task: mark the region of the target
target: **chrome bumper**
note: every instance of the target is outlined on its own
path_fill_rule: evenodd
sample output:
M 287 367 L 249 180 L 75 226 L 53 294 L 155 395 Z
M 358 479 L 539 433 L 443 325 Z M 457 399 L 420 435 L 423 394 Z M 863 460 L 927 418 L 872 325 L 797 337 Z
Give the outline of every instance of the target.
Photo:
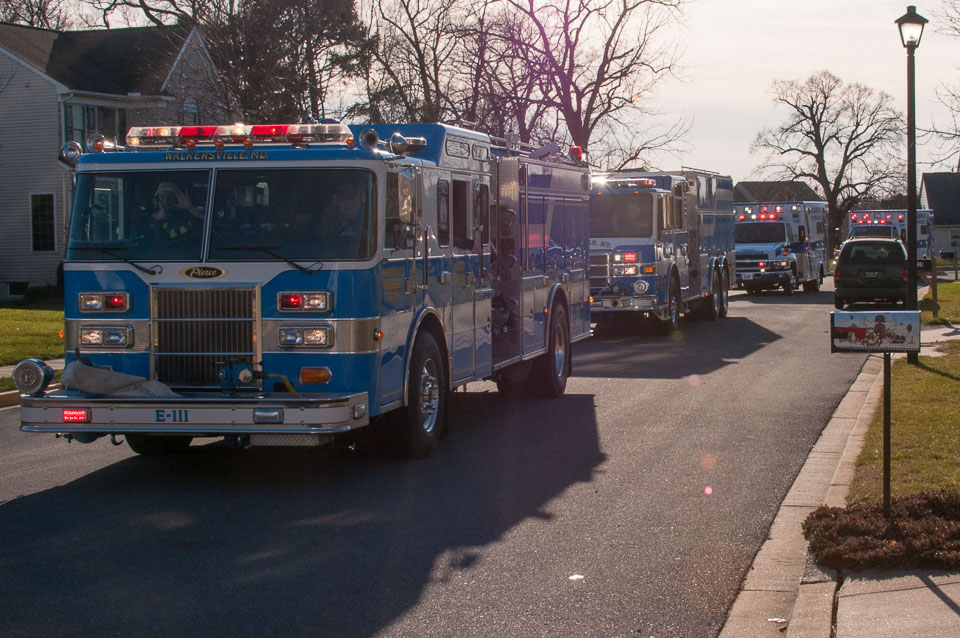
M 369 405 L 367 393 L 343 395 L 304 395 L 297 397 L 270 395 L 244 396 L 188 396 L 171 399 L 141 398 L 90 398 L 73 396 L 61 391 L 49 393 L 40 397 L 21 395 L 21 430 L 31 432 L 80 433 L 113 433 L 132 432 L 220 436 L 231 434 L 333 434 L 346 432 L 369 424 Z

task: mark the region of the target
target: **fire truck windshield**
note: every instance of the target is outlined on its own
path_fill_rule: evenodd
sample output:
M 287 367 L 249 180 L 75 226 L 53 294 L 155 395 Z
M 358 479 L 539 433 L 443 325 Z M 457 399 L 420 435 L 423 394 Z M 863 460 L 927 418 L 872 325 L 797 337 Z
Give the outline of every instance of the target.
M 75 201 L 66 256 L 68 260 L 199 260 L 201 255 L 206 196 L 209 179 L 209 171 L 159 171 L 155 172 L 136 172 L 84 173 L 78 177 Z
M 348 169 L 222 169 L 217 172 L 212 211 L 212 230 L 208 260 L 257 261 L 274 258 L 260 248 L 269 245 L 277 255 L 293 260 L 339 260 L 366 259 L 374 255 L 376 238 L 373 175 L 367 171 Z
M 769 243 L 782 242 L 787 241 L 785 223 L 776 223 L 762 222 L 760 223 L 738 223 L 735 227 L 735 240 L 737 244 L 760 243 Z
M 100 260 L 201 261 L 205 227 L 210 231 L 207 260 L 238 261 L 264 261 L 365 259 L 375 254 L 374 177 L 366 171 L 321 169 L 218 169 L 212 176 L 209 170 L 80 173 L 77 183 L 77 191 L 66 256 L 68 260 Z M 214 185 L 211 209 L 207 211 L 208 187 Z
M 653 193 L 632 193 L 628 194 L 613 194 L 593 195 L 590 200 L 590 232 L 593 237 L 633 238 L 648 238 L 654 236 Z

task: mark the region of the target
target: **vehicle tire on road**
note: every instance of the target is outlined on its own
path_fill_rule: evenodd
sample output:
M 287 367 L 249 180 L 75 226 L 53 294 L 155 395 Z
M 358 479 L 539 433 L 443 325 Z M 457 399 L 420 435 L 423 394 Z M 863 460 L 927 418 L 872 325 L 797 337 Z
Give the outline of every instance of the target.
M 838 309 L 842 309 L 844 306 L 844 299 L 839 297 L 835 297 L 834 302 L 835 308 Z
M 424 458 L 433 453 L 437 446 L 445 424 L 448 388 L 443 360 L 438 346 L 430 333 L 423 332 L 417 336 L 412 353 L 407 391 L 408 404 L 399 411 L 398 418 L 392 425 L 393 440 L 396 452 L 406 458 Z
M 547 351 L 535 360 L 530 375 L 527 380 L 531 390 L 537 395 L 549 398 L 558 398 L 564 394 L 567 381 L 571 368 L 571 354 L 569 324 L 565 308 L 562 303 L 558 302 L 553 305 L 550 315 L 547 342 Z
M 711 279 L 711 294 L 702 302 L 703 318 L 709 321 L 715 321 L 721 317 L 720 310 L 722 294 L 721 285 L 721 277 L 719 271 L 715 270 Z
M 719 316 L 722 318 L 728 316 L 729 304 L 729 295 L 730 285 L 729 274 L 725 268 L 721 270 L 721 295 L 719 307 Z
M 680 318 L 681 314 L 680 307 L 680 293 L 679 280 L 675 277 L 671 277 L 668 295 L 668 312 L 666 320 L 660 320 L 660 329 L 663 334 L 667 335 L 671 335 L 679 329 Z

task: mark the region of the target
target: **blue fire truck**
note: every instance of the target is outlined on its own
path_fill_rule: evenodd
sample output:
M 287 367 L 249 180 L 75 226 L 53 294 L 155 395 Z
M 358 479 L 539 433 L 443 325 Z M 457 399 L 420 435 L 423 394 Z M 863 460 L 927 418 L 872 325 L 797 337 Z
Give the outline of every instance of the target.
M 504 394 L 562 396 L 571 368 L 571 343 L 590 336 L 587 270 L 589 172 L 575 148 L 566 155 L 555 146 L 535 152 L 512 149 L 483 133 L 440 124 L 352 126 L 326 121 L 320 124 L 148 127 L 131 128 L 124 148 L 112 150 L 102 138 L 89 141 L 87 153 L 73 142 L 60 153 L 76 170 L 75 197 L 64 266 L 66 365 L 63 390 L 46 391 L 49 374 L 42 361 L 23 361 L 17 369 L 23 431 L 60 433 L 81 443 L 121 434 L 137 454 L 165 454 L 184 450 L 194 437 L 225 437 L 244 445 L 323 445 L 374 422 L 398 454 L 416 458 L 431 454 L 446 429 L 448 392 L 475 380 L 493 379 Z
M 670 333 L 678 328 L 681 312 L 713 320 L 726 316 L 728 308 L 728 294 L 735 264 L 732 179 L 711 172 L 685 169 L 673 172 L 644 172 L 622 171 L 596 177 L 591 190 L 590 282 L 592 318 L 600 324 L 612 319 L 654 317 L 663 331 Z

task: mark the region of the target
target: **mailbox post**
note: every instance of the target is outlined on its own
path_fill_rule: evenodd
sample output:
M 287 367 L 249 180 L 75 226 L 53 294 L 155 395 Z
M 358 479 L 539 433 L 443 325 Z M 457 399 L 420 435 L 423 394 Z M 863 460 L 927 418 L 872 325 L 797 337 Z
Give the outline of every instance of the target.
M 956 250 L 952 250 L 948 251 L 941 251 L 939 256 L 945 260 L 951 260 L 953 263 L 954 274 L 955 280 L 960 280 L 960 277 L 958 277 L 958 265 L 957 254 Z
M 831 312 L 831 352 L 875 352 L 883 354 L 883 513 L 885 518 L 890 518 L 890 454 L 891 352 L 919 353 L 921 344 L 920 333 L 920 312 L 916 310 L 903 311 L 883 311 Z

